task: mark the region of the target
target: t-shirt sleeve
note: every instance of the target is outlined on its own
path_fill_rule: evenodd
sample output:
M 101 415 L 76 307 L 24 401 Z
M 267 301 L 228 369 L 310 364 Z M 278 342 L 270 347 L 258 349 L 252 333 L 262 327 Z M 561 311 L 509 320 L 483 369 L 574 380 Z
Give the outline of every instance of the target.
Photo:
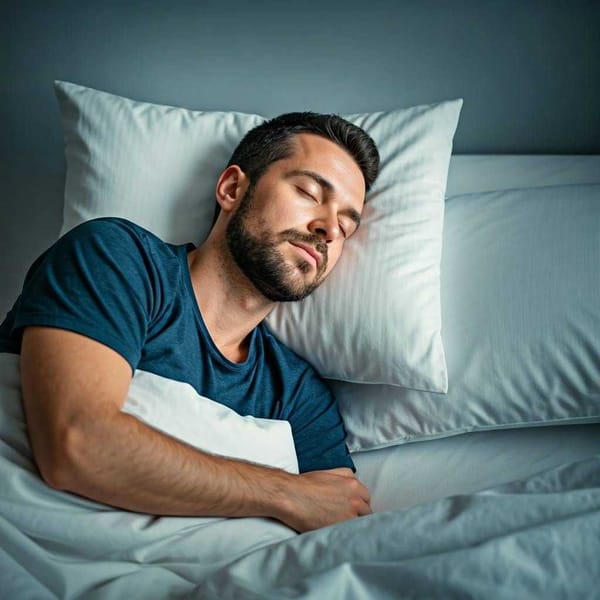
M 134 371 L 139 361 L 151 318 L 154 297 L 151 262 L 145 244 L 144 236 L 130 224 L 113 219 L 98 219 L 84 223 L 63 236 L 35 262 L 27 275 L 22 293 L 17 302 L 12 330 L 13 336 L 27 326 L 51 326 L 77 332 L 110 347 L 123 356 Z
M 300 472 L 346 467 L 356 471 L 345 442 L 346 433 L 342 419 L 336 402 L 330 390 L 322 379 L 311 368 L 307 368 L 299 382 L 296 399 L 285 418 L 290 422 L 296 448 Z

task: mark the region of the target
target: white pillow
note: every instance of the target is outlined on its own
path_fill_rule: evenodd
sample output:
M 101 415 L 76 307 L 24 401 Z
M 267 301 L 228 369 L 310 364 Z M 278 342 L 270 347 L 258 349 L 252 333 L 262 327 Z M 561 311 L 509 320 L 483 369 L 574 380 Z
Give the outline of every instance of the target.
M 122 410 L 156 429 L 205 452 L 279 468 L 298 475 L 299 470 L 291 427 L 289 421 L 242 416 L 226 406 L 196 393 L 191 385 L 137 369 L 132 379 L 127 398 Z
M 443 339 L 447 350 L 450 385 L 446 396 L 384 385 L 363 385 L 331 381 L 345 423 L 349 450 L 356 451 L 483 430 L 533 426 L 600 422 L 600 185 L 569 185 L 454 196 L 446 201 L 442 278 Z
M 441 336 L 440 273 L 445 188 L 453 138 L 462 102 L 458 100 L 429 106 L 369 114 L 342 115 L 369 133 L 378 146 L 381 157 L 380 174 L 368 196 L 359 230 L 347 243 L 338 264 L 325 282 L 310 296 L 300 303 L 279 304 L 267 319 L 268 324 L 290 347 L 309 360 L 324 377 L 354 382 L 390 384 L 414 389 L 446 392 L 448 384 L 446 366 Z
M 445 392 L 447 388 L 446 367 L 440 332 L 439 272 L 445 187 L 451 149 L 462 101 L 455 101 L 382 113 L 347 115 L 350 120 L 363 127 L 377 142 L 381 156 L 381 173 L 368 198 L 360 230 L 348 243 L 345 253 L 332 275 L 314 295 L 299 303 L 280 305 L 267 320 L 274 332 L 327 377 L 366 383 L 382 383 L 418 389 Z M 170 243 L 201 242 L 209 230 L 215 203 L 214 186 L 232 151 L 246 131 L 263 121 L 262 117 L 240 113 L 202 112 L 138 102 L 65 82 L 56 82 L 66 145 L 67 173 L 62 234 L 84 220 L 102 216 L 122 216 L 142 225 Z
M 103 216 L 114 216 L 126 218 L 148 229 L 166 241 L 173 243 L 201 242 L 209 232 L 214 211 L 216 180 L 242 136 L 251 128 L 263 122 L 263 117 L 233 112 L 202 112 L 138 102 L 70 83 L 57 81 L 55 87 L 61 112 L 67 166 L 62 234 L 84 221 Z

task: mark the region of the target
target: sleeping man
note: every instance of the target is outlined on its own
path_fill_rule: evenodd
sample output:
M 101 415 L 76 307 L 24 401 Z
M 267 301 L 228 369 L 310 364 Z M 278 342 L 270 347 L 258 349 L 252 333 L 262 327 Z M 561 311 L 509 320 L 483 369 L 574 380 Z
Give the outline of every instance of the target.
M 215 185 L 219 212 L 209 236 L 200 246 L 166 244 L 151 233 L 124 219 L 106 218 L 89 221 L 67 233 L 32 265 L 18 300 L 0 327 L 0 351 L 20 354 L 23 405 L 34 458 L 47 485 L 127 510 L 159 515 L 240 517 L 257 516 L 272 517 L 301 532 L 371 513 L 369 492 L 358 480 L 346 446 L 343 423 L 331 393 L 311 367 L 272 336 L 262 322 L 276 303 L 304 299 L 326 278 L 338 260 L 345 242 L 358 228 L 365 195 L 378 173 L 379 159 L 375 144 L 364 131 L 336 116 L 292 112 L 263 123 L 245 135 Z M 133 375 L 138 369 L 190 384 L 198 393 L 221 403 L 241 414 L 290 422 L 300 474 L 200 451 L 152 428 L 122 410 Z

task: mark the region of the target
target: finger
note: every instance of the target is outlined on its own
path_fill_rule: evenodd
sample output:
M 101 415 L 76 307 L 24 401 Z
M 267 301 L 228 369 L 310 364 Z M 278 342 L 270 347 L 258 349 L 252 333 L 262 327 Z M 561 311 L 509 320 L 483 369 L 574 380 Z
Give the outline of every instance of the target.
M 359 509 L 358 515 L 360 516 L 364 516 L 368 515 L 373 514 L 373 511 L 368 503 L 364 503 Z
M 362 486 L 358 489 L 360 489 L 360 493 L 361 497 L 366 503 L 370 504 L 371 501 L 371 497 L 369 489 L 363 484 L 359 484 Z

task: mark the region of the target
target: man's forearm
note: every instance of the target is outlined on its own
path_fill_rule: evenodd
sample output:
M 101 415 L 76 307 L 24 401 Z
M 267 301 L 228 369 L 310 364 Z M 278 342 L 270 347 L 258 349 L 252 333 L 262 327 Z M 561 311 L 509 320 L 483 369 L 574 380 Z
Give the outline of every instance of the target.
M 284 492 L 293 476 L 280 470 L 207 454 L 156 431 L 129 415 L 119 413 L 99 419 L 87 419 L 73 427 L 66 437 L 55 482 L 55 486 L 101 502 L 133 511 L 164 515 L 207 516 L 266 516 L 279 518 L 284 504 Z
M 120 413 L 109 418 L 92 421 L 75 429 L 67 436 L 69 440 L 62 454 L 63 464 L 52 484 L 56 487 L 114 506 L 138 512 L 161 515 L 236 517 L 253 516 L 274 518 L 300 532 L 306 531 L 371 513 L 369 491 L 345 468 L 294 475 L 282 470 L 206 454 L 154 430 L 129 415 Z

